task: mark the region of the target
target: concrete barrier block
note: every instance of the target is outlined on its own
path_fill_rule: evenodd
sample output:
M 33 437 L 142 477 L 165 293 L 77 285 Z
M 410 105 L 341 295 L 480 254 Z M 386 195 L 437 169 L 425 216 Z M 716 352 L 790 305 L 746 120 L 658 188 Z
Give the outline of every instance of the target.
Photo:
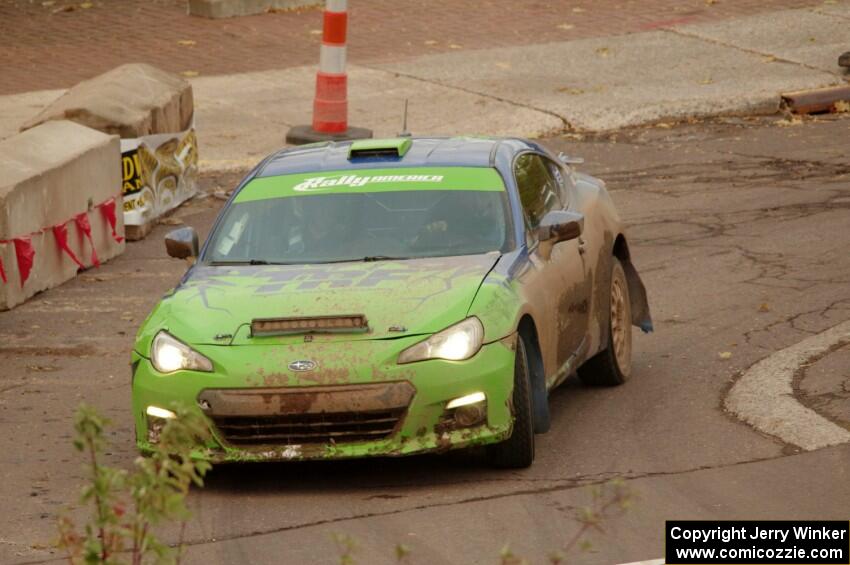
M 123 252 L 125 245 L 113 239 L 111 227 L 99 205 L 114 197 L 116 204 L 116 231 L 119 236 L 125 235 L 121 202 L 120 143 L 118 138 L 68 121 L 50 121 L 0 141 L 0 242 L 0 255 L 7 278 L 5 285 L 0 279 L 0 310 L 7 310 L 37 293 L 60 284 L 76 275 L 78 267 L 59 246 L 51 228 L 59 223 L 67 226 L 69 247 L 86 267 L 93 265 L 91 243 L 77 227 L 73 218 L 86 211 L 97 256 L 103 262 Z M 12 239 L 29 235 L 35 254 L 32 269 L 23 287 Z
M 282 10 L 308 6 L 323 5 L 322 0 L 189 0 L 188 6 L 190 15 L 212 18 L 223 18 L 256 14 L 262 13 L 271 10 Z
M 146 64 L 134 63 L 122 65 L 103 74 L 75 85 L 36 116 L 21 127 L 22 131 L 50 120 L 70 120 L 105 133 L 116 134 L 123 138 L 137 138 L 145 135 L 186 131 L 191 124 L 194 109 L 191 85 L 181 77 Z

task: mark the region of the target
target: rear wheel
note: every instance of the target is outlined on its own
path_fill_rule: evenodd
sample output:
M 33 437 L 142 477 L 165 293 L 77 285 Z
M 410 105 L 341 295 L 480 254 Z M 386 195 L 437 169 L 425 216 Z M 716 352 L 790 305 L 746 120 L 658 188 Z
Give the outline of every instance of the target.
M 526 343 L 520 334 L 517 339 L 515 362 L 514 383 L 512 402 L 514 421 L 511 436 L 506 440 L 498 444 L 493 445 L 488 448 L 488 455 L 493 466 L 501 468 L 526 468 L 532 464 L 534 457 L 534 437 L 530 379 Z
M 631 357 L 632 343 L 630 302 L 627 282 L 623 268 L 618 258 L 613 258 L 611 281 L 609 292 L 610 307 L 609 312 L 608 340 L 605 349 L 586 362 L 578 371 L 579 378 L 586 384 L 596 386 L 614 386 L 624 383 L 629 377 L 631 373 Z

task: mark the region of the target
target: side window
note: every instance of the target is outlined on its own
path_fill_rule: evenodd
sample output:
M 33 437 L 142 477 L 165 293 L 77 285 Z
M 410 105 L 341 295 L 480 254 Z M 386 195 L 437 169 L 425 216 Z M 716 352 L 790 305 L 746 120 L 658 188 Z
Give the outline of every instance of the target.
M 517 160 L 515 166 L 515 174 L 521 202 L 526 215 L 529 228 L 533 229 L 537 227 L 545 214 L 550 211 L 562 207 L 559 195 L 560 189 L 548 165 L 539 155 L 531 154 L 523 154 Z
M 557 185 L 557 191 L 563 208 L 567 208 L 570 201 L 569 186 L 569 182 L 563 169 L 555 163 L 547 160 L 547 165 Z

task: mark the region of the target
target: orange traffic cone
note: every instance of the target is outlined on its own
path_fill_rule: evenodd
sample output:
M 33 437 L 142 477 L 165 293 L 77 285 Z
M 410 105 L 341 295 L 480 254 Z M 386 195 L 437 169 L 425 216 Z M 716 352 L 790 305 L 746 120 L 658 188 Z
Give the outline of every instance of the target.
M 319 69 L 317 73 L 312 124 L 296 126 L 290 129 L 286 137 L 287 143 L 296 145 L 321 141 L 372 138 L 372 131 L 368 129 L 348 126 L 347 114 L 348 106 L 347 97 L 346 50 L 347 20 L 347 0 L 327 0 L 323 16 L 323 36 L 321 48 Z

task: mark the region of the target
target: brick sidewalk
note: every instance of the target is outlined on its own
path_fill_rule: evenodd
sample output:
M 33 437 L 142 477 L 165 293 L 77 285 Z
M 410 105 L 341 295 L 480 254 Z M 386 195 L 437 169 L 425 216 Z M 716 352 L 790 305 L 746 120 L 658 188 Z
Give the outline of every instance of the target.
M 66 87 L 125 62 L 146 61 L 167 70 L 207 75 L 254 71 L 317 63 L 322 12 L 310 9 L 221 20 L 212 20 L 185 15 L 185 0 L 0 0 L 0 94 Z M 471 3 L 454 0 L 353 0 L 350 4 L 349 61 L 357 63 L 397 60 L 425 53 L 558 41 L 643 31 L 675 23 L 695 23 L 821 3 L 814 0 L 586 0 L 571 2 L 552 0 L 477 0 Z

